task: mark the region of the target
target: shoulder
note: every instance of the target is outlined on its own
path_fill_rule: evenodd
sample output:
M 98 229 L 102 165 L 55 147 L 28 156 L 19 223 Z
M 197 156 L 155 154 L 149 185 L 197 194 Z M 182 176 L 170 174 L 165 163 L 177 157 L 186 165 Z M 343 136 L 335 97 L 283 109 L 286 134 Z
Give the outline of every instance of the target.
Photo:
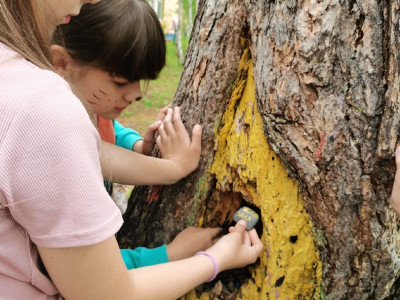
M 15 101 L 21 102 L 28 98 L 31 100 L 37 97 L 38 100 L 57 91 L 60 95 L 65 94 L 72 96 L 72 93 L 67 82 L 54 72 L 49 70 L 44 70 L 31 63 L 22 57 L 17 53 L 0 42 L 0 83 L 3 91 L 2 96 Z
M 59 75 L 52 71 L 42 69 L 31 63 L 14 51 L 0 42 L 0 81 L 3 91 L 2 98 L 6 96 L 14 101 L 18 100 L 22 103 L 26 99 L 39 101 L 43 98 L 50 96 L 54 96 L 56 92 L 60 97 L 64 96 L 69 97 L 74 97 L 67 82 L 60 77 Z
M 0 81 L 8 98 L 15 102 L 30 104 L 33 106 L 40 105 L 51 106 L 56 104 L 61 105 L 63 101 L 64 103 L 75 107 L 77 105 L 73 103 L 80 103 L 80 101 L 75 97 L 66 81 L 53 71 L 40 69 L 24 59 L 14 59 L 4 64 L 0 64 Z
M 38 118 L 43 117 L 57 119 L 79 118 L 84 117 L 87 113 L 80 101 L 72 92 L 67 82 L 53 71 L 41 69 L 21 57 L 16 53 L 10 49 L 0 44 L 0 83 L 2 87 L 2 91 L 0 98 L 2 105 L 2 114 L 6 114 L 14 117 L 18 115 L 28 118 Z
M 0 47 L 0 82 L 2 89 L 0 96 L 0 114 L 2 117 L 2 130 L 0 132 L 0 146 L 6 137 L 16 133 L 18 136 L 30 134 L 40 134 L 45 137 L 58 133 L 59 136 L 68 135 L 78 135 L 93 136 L 97 134 L 89 118 L 88 114 L 80 101 L 72 92 L 66 81 L 54 72 L 41 69 L 27 61 L 11 50 L 6 51 Z M 1 56 L 4 52 L 9 54 L 6 56 Z

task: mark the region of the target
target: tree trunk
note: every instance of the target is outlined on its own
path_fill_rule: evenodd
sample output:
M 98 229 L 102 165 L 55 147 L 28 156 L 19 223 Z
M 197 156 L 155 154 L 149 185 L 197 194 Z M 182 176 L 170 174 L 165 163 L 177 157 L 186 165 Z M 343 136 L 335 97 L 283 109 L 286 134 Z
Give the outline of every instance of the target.
M 155 246 L 169 241 L 187 225 L 228 227 L 237 208 L 247 203 L 260 211 L 262 224 L 260 230 L 265 249 L 254 266 L 219 274 L 219 283 L 206 284 L 186 295 L 185 299 L 213 298 L 223 293 L 226 299 L 370 299 L 400 299 L 400 262 L 398 251 L 400 246 L 398 221 L 388 203 L 395 170 L 393 155 L 396 146 L 400 120 L 398 109 L 400 100 L 399 90 L 400 44 L 399 35 L 400 1 L 310 0 L 303 1 L 205 0 L 200 2 L 184 66 L 184 71 L 173 104 L 181 106 L 185 123 L 189 129 L 197 122 L 203 126 L 203 152 L 198 169 L 189 176 L 173 186 L 138 187 L 134 189 L 125 216 L 126 221 L 118 236 L 121 247 Z

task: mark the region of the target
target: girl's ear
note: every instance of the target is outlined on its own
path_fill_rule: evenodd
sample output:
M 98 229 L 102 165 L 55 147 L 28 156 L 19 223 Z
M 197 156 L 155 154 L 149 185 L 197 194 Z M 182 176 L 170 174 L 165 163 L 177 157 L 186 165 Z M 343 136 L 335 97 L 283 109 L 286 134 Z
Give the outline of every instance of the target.
M 51 49 L 53 60 L 53 64 L 54 68 L 59 75 L 68 80 L 72 76 L 73 70 L 73 60 L 72 58 L 66 50 L 66 49 L 58 45 L 53 45 L 52 44 Z

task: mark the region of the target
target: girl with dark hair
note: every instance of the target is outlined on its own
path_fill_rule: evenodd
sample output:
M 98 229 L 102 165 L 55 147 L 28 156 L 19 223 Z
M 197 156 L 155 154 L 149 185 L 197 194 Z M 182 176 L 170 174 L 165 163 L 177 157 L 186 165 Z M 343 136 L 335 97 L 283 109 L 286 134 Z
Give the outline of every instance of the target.
M 152 124 L 144 135 L 144 139 L 136 132 L 132 130 L 125 130 L 119 122 L 113 121 L 128 105 L 141 99 L 140 80 L 147 80 L 156 79 L 159 73 L 164 66 L 166 52 L 164 34 L 157 16 L 149 4 L 144 1 L 104 1 L 92 6 L 83 7 L 80 15 L 72 19 L 70 23 L 59 26 L 53 38 L 53 62 L 57 71 L 71 82 L 76 87 L 91 111 L 97 114 L 97 126 L 102 139 L 148 156 L 154 148 L 156 131 L 167 112 L 167 108 L 162 109 L 156 122 Z
M 96 114 L 97 127 L 102 140 L 145 155 L 150 155 L 155 145 L 155 134 L 168 112 L 168 118 L 173 118 L 173 110 L 167 107 L 161 110 L 155 123 L 151 124 L 142 138 L 135 130 L 125 128 L 115 120 L 129 104 L 141 99 L 140 80 L 149 80 L 156 79 L 159 73 L 164 66 L 166 52 L 164 34 L 157 16 L 146 0 L 130 1 L 119 1 L 111 0 L 83 7 L 79 16 L 75 17 L 67 24 L 60 25 L 53 36 L 52 48 L 53 64 L 57 72 L 67 80 L 91 112 Z M 176 169 L 158 167 L 165 161 L 157 160 L 146 168 L 145 173 L 141 170 L 136 171 L 148 179 L 147 184 L 171 184 L 186 176 L 197 167 L 199 154 L 188 153 L 179 151 L 173 154 L 182 157 L 185 164 L 191 160 L 189 165 L 181 165 Z M 180 139 L 175 140 L 175 148 L 178 149 L 187 144 L 188 136 L 183 134 Z M 194 144 L 200 144 L 200 127 L 195 125 L 193 138 Z M 112 193 L 111 178 L 107 178 L 106 185 L 108 192 Z M 180 118 L 179 107 L 174 114 Z M 175 176 L 176 171 L 185 170 Z M 141 184 L 136 181 L 131 181 L 132 184 Z M 141 156 L 136 157 L 142 161 Z
M 165 108 L 161 110 L 156 122 L 150 125 L 143 138 L 135 131 L 125 128 L 114 120 L 126 106 L 141 98 L 140 84 L 138 80 L 146 80 L 155 79 L 165 64 L 165 41 L 163 31 L 157 16 L 146 0 L 110 0 L 83 7 L 79 16 L 75 17 L 68 24 L 60 25 L 54 35 L 52 49 L 54 66 L 57 72 L 65 78 L 69 80 L 90 110 L 97 115 L 97 125 L 100 135 L 103 140 L 148 156 L 154 148 L 155 140 L 155 133 L 161 124 L 164 117 L 171 118 L 172 109 Z M 202 228 L 192 227 L 183 230 L 171 244 L 152 249 L 138 248 L 134 250 L 126 249 L 121 250 L 124 261 L 128 269 L 186 258 L 211 246 L 214 240 L 220 232 L 220 228 Z M 156 170 L 150 178 L 156 184 L 160 183 Z M 104 183 L 111 196 L 112 190 L 112 184 L 109 180 Z M 150 173 L 153 166 L 149 166 Z
M 205 252 L 186 259 L 152 266 L 128 270 L 121 257 L 115 235 L 123 222 L 120 212 L 104 188 L 102 171 L 106 174 L 112 170 L 100 165 L 99 156 L 104 165 L 110 158 L 99 152 L 100 140 L 97 132 L 80 101 L 74 96 L 66 82 L 52 71 L 50 52 L 50 36 L 57 25 L 68 22 L 79 13 L 82 4 L 96 0 L 0 0 L 0 115 L 0 295 L 3 300 L 30 299 L 58 299 L 61 295 L 67 299 L 176 299 L 191 289 L 223 270 L 240 267 L 255 261 L 262 249 L 262 244 L 255 231 L 246 231 L 243 223 L 239 223 Z M 160 147 L 170 142 L 170 135 L 174 135 L 184 127 L 178 115 L 163 121 L 165 130 L 160 132 Z M 131 160 L 124 151 L 116 150 L 122 156 L 111 161 L 127 165 Z M 102 147 L 111 153 L 119 147 L 105 143 Z M 166 160 L 173 167 L 174 162 Z

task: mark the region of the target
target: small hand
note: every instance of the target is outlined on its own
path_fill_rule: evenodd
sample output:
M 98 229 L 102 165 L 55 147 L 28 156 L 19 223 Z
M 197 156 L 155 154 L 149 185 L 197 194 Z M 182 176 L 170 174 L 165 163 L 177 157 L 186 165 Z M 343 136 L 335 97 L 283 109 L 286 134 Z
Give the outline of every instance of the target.
M 214 244 L 223 228 L 208 228 L 192 227 L 188 227 L 179 233 L 171 243 L 167 245 L 167 251 L 170 262 L 171 261 L 179 260 L 193 256 L 197 252 L 206 250 Z
M 133 147 L 133 151 L 146 155 L 150 155 L 154 148 L 154 146 L 156 142 L 156 135 L 158 128 L 162 125 L 162 121 L 158 120 L 152 124 L 151 123 L 143 136 L 143 140 L 137 141 Z
M 156 121 L 163 121 L 167 113 L 169 108 L 170 108 L 171 104 L 168 104 L 168 105 L 162 108 L 159 112 L 156 118 Z
M 178 172 L 181 178 L 185 177 L 197 167 L 200 159 L 201 145 L 201 125 L 194 125 L 192 132 L 192 141 L 181 119 L 181 112 L 179 107 L 175 107 L 174 109 L 169 108 L 162 124 L 158 129 L 159 134 L 156 140 L 157 145 L 160 151 L 162 158 L 169 160 L 175 164 L 175 168 L 170 172 L 174 171 Z
M 263 248 L 263 244 L 259 238 L 255 229 L 248 231 L 246 229 L 246 223 L 244 220 L 240 220 L 236 225 L 236 226 L 229 229 L 230 233 L 222 237 L 218 241 L 215 245 L 208 249 L 207 252 L 213 255 L 216 259 L 219 265 L 219 270 L 222 271 L 224 270 L 242 267 L 255 262 Z
M 150 155 L 154 148 L 156 142 L 157 132 L 157 131 L 165 117 L 167 113 L 170 106 L 170 104 L 168 104 L 168 105 L 162 108 L 158 114 L 154 123 L 150 124 L 143 136 L 143 140 L 136 142 L 134 146 L 133 151 L 146 155 Z

